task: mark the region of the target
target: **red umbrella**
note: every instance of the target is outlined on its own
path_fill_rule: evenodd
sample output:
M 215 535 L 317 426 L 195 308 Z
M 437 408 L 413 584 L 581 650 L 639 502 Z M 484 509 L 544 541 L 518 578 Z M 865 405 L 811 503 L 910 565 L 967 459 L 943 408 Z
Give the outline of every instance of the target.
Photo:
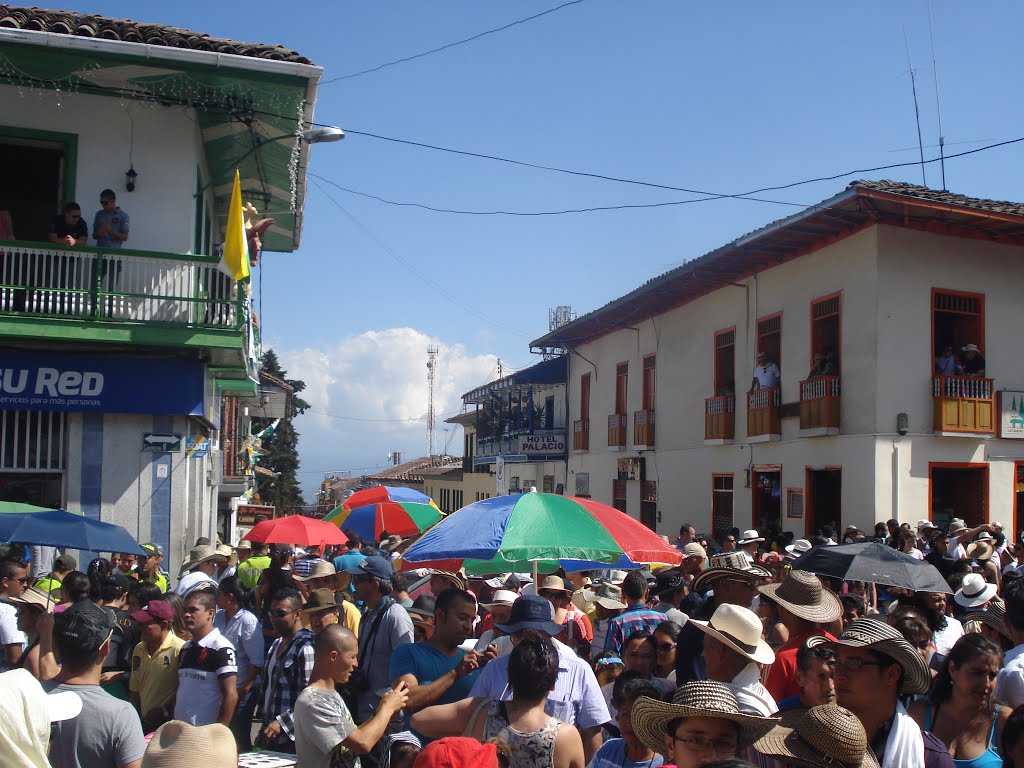
M 349 540 L 337 526 L 325 521 L 299 515 L 264 520 L 256 525 L 242 538 L 257 543 L 277 543 L 304 546 L 343 545 Z

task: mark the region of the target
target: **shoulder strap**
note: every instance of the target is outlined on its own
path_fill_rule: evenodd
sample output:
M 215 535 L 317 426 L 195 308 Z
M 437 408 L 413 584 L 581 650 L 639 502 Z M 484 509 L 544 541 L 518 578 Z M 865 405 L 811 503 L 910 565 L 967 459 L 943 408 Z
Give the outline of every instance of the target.
M 475 724 L 480 714 L 484 708 L 488 706 L 491 700 L 487 698 L 482 698 L 474 708 L 471 714 L 466 726 L 463 731 L 462 735 L 469 738 L 473 738 Z
M 382 598 L 382 606 L 371 627 L 369 632 L 366 637 L 365 641 L 360 648 L 358 656 L 360 664 L 364 663 L 364 658 L 375 638 L 377 632 L 384 617 L 389 611 L 391 607 L 396 602 L 389 596 Z

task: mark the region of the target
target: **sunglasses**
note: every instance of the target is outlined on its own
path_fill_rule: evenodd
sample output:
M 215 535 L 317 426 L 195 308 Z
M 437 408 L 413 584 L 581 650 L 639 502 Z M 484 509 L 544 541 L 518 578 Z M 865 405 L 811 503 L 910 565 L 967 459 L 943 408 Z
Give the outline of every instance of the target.
M 557 591 L 542 591 L 538 594 L 546 599 L 550 600 L 561 599 L 565 599 L 569 596 L 565 592 Z
M 270 616 L 274 618 L 283 618 L 297 612 L 295 610 L 289 611 L 279 609 L 269 611 Z
M 24 586 L 25 586 L 29 585 L 30 581 L 30 577 L 27 576 L 19 578 L 15 580 Z
M 657 651 L 666 653 L 677 647 L 675 643 L 667 642 L 657 644 Z

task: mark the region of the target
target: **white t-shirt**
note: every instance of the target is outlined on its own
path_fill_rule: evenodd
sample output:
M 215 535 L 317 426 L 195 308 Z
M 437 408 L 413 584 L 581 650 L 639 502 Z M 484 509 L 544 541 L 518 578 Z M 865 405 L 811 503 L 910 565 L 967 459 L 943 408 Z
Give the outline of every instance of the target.
M 207 725 L 217 721 L 222 699 L 220 678 L 230 675 L 237 675 L 236 659 L 234 646 L 217 629 L 213 630 L 200 641 L 190 640 L 183 645 L 179 658 L 178 687 L 175 705 L 174 718 L 195 725 Z
M 5 646 L 0 651 L 0 671 L 6 671 L 9 667 L 6 646 L 17 645 L 24 647 L 26 640 L 25 635 L 17 627 L 17 609 L 9 603 L 0 602 L 0 646 Z
M 779 386 L 780 376 L 780 371 L 777 365 L 773 362 L 755 367 L 754 371 L 754 376 L 757 380 L 760 386 L 764 388 L 773 388 Z
M 935 653 L 945 656 L 948 655 L 950 651 L 955 644 L 964 634 L 964 630 L 960 621 L 950 616 L 946 616 L 946 627 L 940 631 L 933 632 L 932 642 L 935 646 Z
M 294 707 L 295 743 L 298 764 L 310 768 L 354 768 L 360 766 L 360 759 L 346 747 L 337 747 L 357 729 L 341 696 L 336 692 L 307 687 L 300 694 Z

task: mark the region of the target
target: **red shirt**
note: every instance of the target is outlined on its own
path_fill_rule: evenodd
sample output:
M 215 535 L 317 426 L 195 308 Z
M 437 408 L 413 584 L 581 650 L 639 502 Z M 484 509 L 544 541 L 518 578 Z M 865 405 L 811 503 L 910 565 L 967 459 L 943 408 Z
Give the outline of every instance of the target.
M 777 651 L 774 663 L 765 669 L 762 676 L 764 685 L 777 703 L 791 696 L 800 694 L 802 690 L 796 678 L 796 656 L 800 646 L 807 638 L 816 635 L 821 635 L 834 642 L 838 639 L 823 629 L 813 629 L 792 638 Z

